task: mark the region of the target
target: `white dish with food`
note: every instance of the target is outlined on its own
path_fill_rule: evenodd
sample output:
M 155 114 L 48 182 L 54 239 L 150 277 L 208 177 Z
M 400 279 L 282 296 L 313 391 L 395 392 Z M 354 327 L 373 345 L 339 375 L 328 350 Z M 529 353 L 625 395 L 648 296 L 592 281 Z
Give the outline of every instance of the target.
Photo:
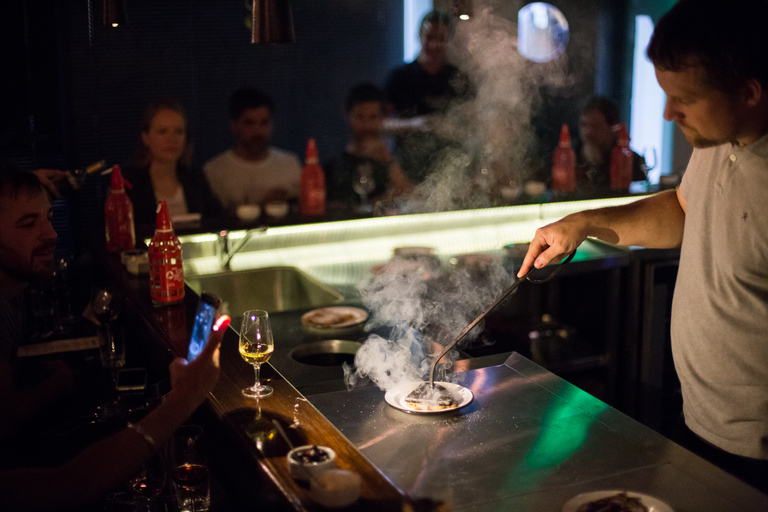
M 313 310 L 306 313 L 301 317 L 301 321 L 304 326 L 320 330 L 327 329 L 337 329 L 358 326 L 363 323 L 368 319 L 368 312 L 359 308 L 343 306 L 332 306 Z
M 562 509 L 562 512 L 586 512 L 590 511 L 589 504 L 602 500 L 606 500 L 615 497 L 621 499 L 625 499 L 630 503 L 632 508 L 626 508 L 627 512 L 674 512 L 670 506 L 657 498 L 641 493 L 617 489 L 615 490 L 606 490 L 589 492 L 577 495 L 566 502 Z M 620 498 L 622 494 L 626 495 L 626 498 Z
M 458 384 L 447 382 L 441 382 L 435 381 L 434 384 L 443 386 L 454 398 L 456 403 L 450 406 L 436 405 L 431 406 L 420 404 L 409 403 L 405 398 L 424 382 L 413 382 L 399 386 L 386 392 L 385 397 L 385 401 L 391 406 L 404 412 L 416 414 L 435 414 L 446 413 L 459 410 L 467 406 L 473 401 L 474 397 L 473 393 L 467 388 Z
M 294 479 L 309 481 L 316 477 L 322 472 L 336 468 L 336 455 L 335 451 L 328 447 L 315 445 L 305 445 L 291 449 L 286 456 L 289 472 Z

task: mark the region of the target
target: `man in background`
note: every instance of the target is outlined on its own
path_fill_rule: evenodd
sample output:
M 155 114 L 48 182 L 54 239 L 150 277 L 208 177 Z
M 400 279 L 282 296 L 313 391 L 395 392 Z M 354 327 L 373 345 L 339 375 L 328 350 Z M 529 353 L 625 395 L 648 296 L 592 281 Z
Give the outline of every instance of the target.
M 275 200 L 285 201 L 298 198 L 300 184 L 301 166 L 297 156 L 289 152 L 271 146 L 274 127 L 274 103 L 270 97 L 256 89 L 244 88 L 234 92 L 230 100 L 230 128 L 235 140 L 234 148 L 229 149 L 206 162 L 203 169 L 211 189 L 221 202 L 223 207 L 231 211 L 244 204 L 261 204 Z
M 385 84 L 385 90 L 388 102 L 393 111 L 391 117 L 384 122 L 387 132 L 395 136 L 397 158 L 409 179 L 416 184 L 422 182 L 430 172 L 436 156 L 440 151 L 457 143 L 462 137 L 451 123 L 446 122 L 445 115 L 448 110 L 469 98 L 471 94 L 469 79 L 455 66 L 447 61 L 447 48 L 454 31 L 453 19 L 449 13 L 435 10 L 428 13 L 422 19 L 419 30 L 421 50 L 415 61 L 398 67 L 391 72 Z
M 592 96 L 585 101 L 579 112 L 579 142 L 575 147 L 577 158 L 576 176 L 577 186 L 581 191 L 598 190 L 608 190 L 610 186 L 610 167 L 611 153 L 617 142 L 618 126 L 620 122 L 619 106 L 612 100 L 603 96 Z M 632 169 L 632 181 L 639 181 L 647 179 L 644 169 L 645 162 L 642 157 L 632 151 L 633 158 Z
M 360 206 L 363 199 L 370 204 L 381 199 L 390 199 L 413 190 L 413 186 L 389 151 L 386 140 L 382 134 L 385 115 L 385 97 L 383 91 L 371 83 L 361 83 L 352 88 L 347 97 L 345 106 L 346 118 L 350 133 L 349 141 L 343 153 L 335 159 L 323 165 L 326 176 L 328 200 L 347 206 L 351 205 Z

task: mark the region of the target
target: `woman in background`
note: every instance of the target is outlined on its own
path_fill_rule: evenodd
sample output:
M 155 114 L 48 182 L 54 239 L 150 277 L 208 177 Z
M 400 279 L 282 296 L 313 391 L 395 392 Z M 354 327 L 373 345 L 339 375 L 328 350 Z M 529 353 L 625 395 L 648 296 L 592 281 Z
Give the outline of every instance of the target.
M 212 194 L 202 173 L 192 168 L 192 144 L 185 111 L 181 104 L 174 100 L 162 100 L 151 103 L 145 110 L 142 118 L 140 141 L 132 164 L 125 169 L 123 174 L 134 187 L 128 193 L 133 203 L 135 223 L 138 231 L 153 230 L 157 202 L 166 201 L 172 219 L 183 219 L 186 214 L 200 213 L 203 219 L 221 215 L 221 204 Z

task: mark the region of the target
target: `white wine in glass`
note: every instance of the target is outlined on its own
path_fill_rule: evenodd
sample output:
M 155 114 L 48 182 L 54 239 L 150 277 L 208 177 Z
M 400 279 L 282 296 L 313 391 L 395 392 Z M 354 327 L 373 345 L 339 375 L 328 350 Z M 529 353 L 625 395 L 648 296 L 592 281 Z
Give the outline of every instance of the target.
M 248 397 L 260 398 L 272 394 L 273 389 L 260 383 L 259 373 L 261 364 L 266 363 L 272 355 L 274 348 L 273 336 L 267 312 L 262 310 L 252 310 L 244 313 L 243 319 L 240 330 L 239 352 L 245 361 L 253 366 L 255 371 L 255 385 L 242 390 L 243 394 Z

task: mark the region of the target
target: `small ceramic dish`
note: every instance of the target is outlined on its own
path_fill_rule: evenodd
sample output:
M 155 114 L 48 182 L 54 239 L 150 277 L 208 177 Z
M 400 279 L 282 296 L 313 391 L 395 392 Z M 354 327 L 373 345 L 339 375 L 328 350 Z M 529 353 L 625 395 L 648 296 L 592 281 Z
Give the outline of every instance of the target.
M 297 480 L 311 481 L 316 478 L 325 471 L 336 468 L 336 455 L 335 451 L 328 447 L 315 445 L 305 445 L 294 448 L 288 452 L 287 457 L 288 470 L 292 477 Z
M 329 508 L 343 508 L 350 505 L 359 499 L 361 490 L 361 478 L 359 474 L 348 470 L 336 469 L 330 469 L 321 473 L 310 481 L 310 488 L 309 495 L 310 499 L 323 506 Z
M 334 337 L 350 335 L 361 330 L 364 326 L 368 318 L 368 313 L 364 310 L 358 308 L 343 306 L 332 306 L 334 307 L 319 308 L 308 312 L 301 316 L 302 327 L 311 333 Z
M 251 204 L 245 204 L 237 207 L 236 212 L 238 219 L 245 221 L 253 221 L 259 218 L 261 214 L 261 208 L 259 205 Z
M 286 216 L 289 212 L 289 205 L 287 201 L 268 201 L 264 206 L 265 213 L 270 217 L 275 218 L 281 218 Z

